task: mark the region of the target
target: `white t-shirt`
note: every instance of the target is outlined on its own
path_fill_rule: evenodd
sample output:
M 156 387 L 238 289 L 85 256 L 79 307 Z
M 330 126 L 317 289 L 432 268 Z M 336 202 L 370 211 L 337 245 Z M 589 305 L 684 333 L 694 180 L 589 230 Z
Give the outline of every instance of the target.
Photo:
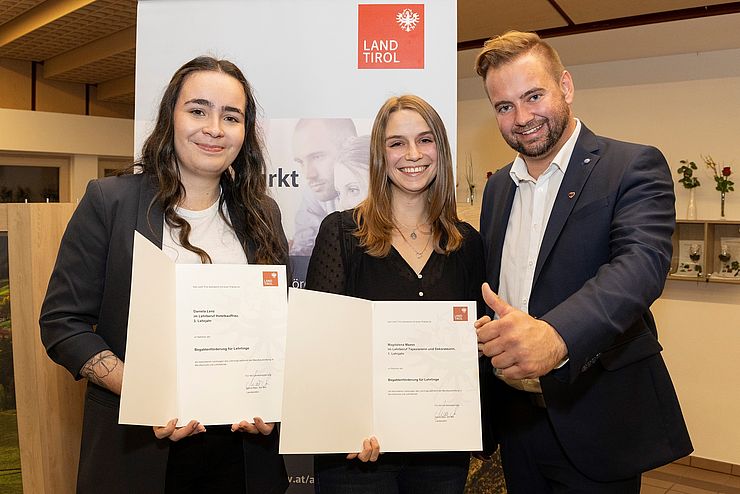
M 246 255 L 234 231 L 224 220 L 218 212 L 219 206 L 218 199 L 207 209 L 200 211 L 191 211 L 177 206 L 176 210 L 177 214 L 186 220 L 191 226 L 189 240 L 192 245 L 202 249 L 208 253 L 211 258 L 213 264 L 248 264 Z M 182 247 L 179 243 L 179 229 L 171 229 L 165 221 L 163 232 L 163 242 L 162 249 L 175 263 L 182 263 L 201 264 L 201 259 L 197 254 Z M 230 218 L 225 202 L 222 207 L 225 218 Z

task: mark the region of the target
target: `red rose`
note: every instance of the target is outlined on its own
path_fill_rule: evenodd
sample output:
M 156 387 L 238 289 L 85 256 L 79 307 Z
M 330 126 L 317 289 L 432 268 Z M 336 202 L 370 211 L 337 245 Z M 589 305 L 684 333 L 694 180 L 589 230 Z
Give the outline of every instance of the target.
M 731 168 L 728 166 L 727 166 L 722 169 L 722 175 L 726 177 L 731 175 Z

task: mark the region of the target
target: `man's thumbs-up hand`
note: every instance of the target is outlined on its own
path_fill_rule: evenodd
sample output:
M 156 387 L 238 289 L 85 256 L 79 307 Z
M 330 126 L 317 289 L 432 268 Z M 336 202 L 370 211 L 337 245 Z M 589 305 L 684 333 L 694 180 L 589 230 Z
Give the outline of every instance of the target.
M 546 374 L 567 357 L 567 348 L 564 341 L 554 328 L 544 321 L 539 320 L 510 305 L 491 290 L 487 282 L 482 285 L 483 298 L 488 306 L 498 315 L 498 319 L 492 320 L 487 315 L 475 322 L 480 351 L 491 359 L 492 365 L 501 371 L 505 377 L 512 379 L 535 378 Z

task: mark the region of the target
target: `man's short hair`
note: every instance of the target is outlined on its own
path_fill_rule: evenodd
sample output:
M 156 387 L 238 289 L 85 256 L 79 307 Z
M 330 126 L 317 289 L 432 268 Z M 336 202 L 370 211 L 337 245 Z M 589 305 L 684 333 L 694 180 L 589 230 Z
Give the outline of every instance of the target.
M 475 66 L 476 72 L 485 80 L 490 68 L 498 68 L 513 61 L 521 56 L 533 52 L 539 55 L 548 62 L 553 77 L 558 81 L 565 69 L 558 54 L 551 45 L 542 40 L 536 33 L 515 31 L 509 31 L 502 35 L 493 37 L 486 42 L 476 59 Z

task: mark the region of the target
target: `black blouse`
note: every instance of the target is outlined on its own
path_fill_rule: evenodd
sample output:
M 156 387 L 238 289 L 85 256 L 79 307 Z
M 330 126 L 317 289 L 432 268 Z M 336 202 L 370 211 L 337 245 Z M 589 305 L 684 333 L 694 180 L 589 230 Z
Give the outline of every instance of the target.
M 440 301 L 471 300 L 477 302 L 479 316 L 483 314 L 484 305 L 482 300 L 481 287 L 485 276 L 483 246 L 479 233 L 468 223 L 462 222 L 456 224 L 464 239 L 461 248 L 447 255 L 433 252 L 418 275 L 392 246 L 388 255 L 382 258 L 369 255 L 361 248 L 353 234 L 357 229 L 352 210 L 330 213 L 322 222 L 308 268 L 306 283 L 308 289 L 352 296 L 372 300 L 427 300 Z

